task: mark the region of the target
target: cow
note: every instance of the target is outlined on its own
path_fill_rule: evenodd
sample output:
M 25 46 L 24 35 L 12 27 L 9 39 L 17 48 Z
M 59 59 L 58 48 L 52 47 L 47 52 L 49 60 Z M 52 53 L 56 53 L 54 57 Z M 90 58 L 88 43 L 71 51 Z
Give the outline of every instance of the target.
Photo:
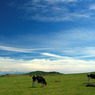
M 32 77 L 33 81 L 32 87 L 35 87 L 35 83 L 37 80 L 38 83 L 42 83 L 42 87 L 47 85 L 47 83 L 45 79 L 46 78 L 44 78 L 40 76 L 36 76 L 36 75 Z
M 88 82 L 91 82 L 91 78 L 94 79 L 95 79 L 95 74 L 90 74 L 86 75 L 88 76 Z

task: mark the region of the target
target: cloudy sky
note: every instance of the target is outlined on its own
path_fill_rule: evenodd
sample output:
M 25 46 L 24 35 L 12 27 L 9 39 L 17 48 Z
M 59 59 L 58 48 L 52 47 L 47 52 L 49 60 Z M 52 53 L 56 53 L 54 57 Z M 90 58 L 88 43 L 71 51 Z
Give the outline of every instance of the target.
M 48 71 L 57 71 L 63 73 L 75 73 L 88 72 L 95 71 L 95 1 L 93 0 L 0 0 L 0 74 L 9 73 L 16 73 L 20 72 L 20 73 L 33 71 L 37 70 Z

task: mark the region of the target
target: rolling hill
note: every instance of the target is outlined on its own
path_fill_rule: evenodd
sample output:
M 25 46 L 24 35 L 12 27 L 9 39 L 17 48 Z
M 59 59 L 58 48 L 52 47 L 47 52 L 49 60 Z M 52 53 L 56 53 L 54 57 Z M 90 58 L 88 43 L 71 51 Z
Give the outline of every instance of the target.
M 56 72 L 54 71 L 50 72 L 38 71 L 34 71 L 32 72 L 26 73 L 25 75 L 33 76 L 34 75 L 38 75 L 42 76 L 47 75 L 53 75 L 58 74 L 56 75 L 61 74 L 63 73 Z

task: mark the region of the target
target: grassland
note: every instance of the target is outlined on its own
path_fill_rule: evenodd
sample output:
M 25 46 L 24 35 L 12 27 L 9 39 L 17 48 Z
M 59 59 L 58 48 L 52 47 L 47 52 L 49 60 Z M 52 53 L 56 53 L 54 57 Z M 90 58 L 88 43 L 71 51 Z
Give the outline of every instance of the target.
M 87 83 L 88 83 L 87 74 L 64 74 L 62 75 L 48 75 L 44 76 L 48 84 L 47 86 L 43 87 L 41 87 L 41 84 L 36 83 L 36 87 L 34 88 L 32 88 L 32 78 L 28 76 L 24 75 L 15 76 L 7 77 L 3 76 L 5 77 L 0 77 L 0 95 L 95 95 L 95 87 L 86 87 Z M 95 83 L 95 80 L 94 79 L 91 81 Z M 60 82 L 55 82 L 56 80 Z

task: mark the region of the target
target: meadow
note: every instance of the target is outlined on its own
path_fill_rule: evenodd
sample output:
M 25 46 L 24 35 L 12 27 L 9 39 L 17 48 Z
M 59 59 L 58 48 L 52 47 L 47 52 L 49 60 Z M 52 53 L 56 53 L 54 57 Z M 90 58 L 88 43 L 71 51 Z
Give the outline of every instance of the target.
M 48 86 L 42 87 L 41 88 L 41 84 L 36 83 L 36 87 L 34 88 L 32 88 L 32 77 L 31 77 L 24 75 L 19 75 L 8 77 L 4 76 L 0 77 L 0 95 L 95 95 L 95 87 L 86 87 L 86 86 L 88 82 L 87 74 L 64 74 L 62 75 L 48 75 L 44 76 L 48 84 L 46 85 Z M 92 79 L 91 83 L 95 83 L 95 80 L 93 79 Z M 54 82 L 57 81 L 59 82 Z

